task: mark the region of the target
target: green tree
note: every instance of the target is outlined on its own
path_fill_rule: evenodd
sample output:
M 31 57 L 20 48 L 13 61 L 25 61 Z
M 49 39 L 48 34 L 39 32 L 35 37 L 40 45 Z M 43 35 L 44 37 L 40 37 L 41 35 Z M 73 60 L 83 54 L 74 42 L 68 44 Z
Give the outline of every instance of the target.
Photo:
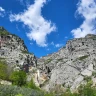
M 13 85 L 15 85 L 22 86 L 26 84 L 26 73 L 23 71 L 15 71 L 11 74 L 10 79 L 12 81 Z

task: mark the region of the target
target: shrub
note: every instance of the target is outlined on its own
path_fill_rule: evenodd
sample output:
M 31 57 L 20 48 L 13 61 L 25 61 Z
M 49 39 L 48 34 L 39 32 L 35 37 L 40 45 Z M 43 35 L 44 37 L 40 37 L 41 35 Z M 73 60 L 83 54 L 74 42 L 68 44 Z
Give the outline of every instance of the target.
M 1 31 L 0 29 L 0 35 L 7 36 L 5 35 L 9 35 L 9 33 L 7 31 L 3 30 Z
M 79 92 L 78 96 L 96 96 L 96 88 L 92 87 L 90 87 L 92 86 L 88 84 L 84 86 L 81 86 L 78 91 Z
M 25 87 L 20 88 L 22 87 L 12 86 L 0 85 L 0 96 L 44 96 L 44 93 L 40 91 L 35 90 L 28 88 L 23 88 Z
M 40 88 L 36 86 L 33 80 L 34 79 L 30 79 L 32 80 L 27 83 L 27 87 L 32 89 L 39 90 L 40 90 Z
M 68 90 L 65 92 L 56 94 L 54 93 L 50 93 L 39 91 L 33 89 L 27 88 L 21 87 L 23 88 L 15 86 L 10 86 L 0 85 L 0 96 L 96 96 L 96 88 L 91 86 L 91 85 L 88 84 L 84 86 L 82 85 L 78 88 L 78 92 L 76 93 L 71 93 L 70 90 Z
M 63 61 L 63 58 L 59 58 L 61 59 L 56 59 L 59 61 Z
M 22 50 L 23 55 L 24 54 L 28 54 L 28 51 L 26 50 Z
M 92 74 L 95 78 L 96 76 L 96 72 L 92 72 Z
M 44 63 L 45 64 L 47 64 L 51 62 L 53 60 L 51 58 L 47 59 Z
M 10 79 L 12 81 L 13 85 L 22 86 L 26 84 L 26 73 L 23 71 L 15 71 L 11 74 Z
M 88 58 L 89 55 L 86 55 L 78 58 L 79 60 L 83 60 L 87 58 Z
M 5 61 L 1 61 L 0 59 L 0 79 L 1 79 L 5 80 L 9 78 L 8 77 L 7 70 L 8 72 L 7 68 L 7 65 Z
M 14 95 L 17 96 L 24 96 L 21 94 L 16 94 L 18 95 Z
M 55 96 L 55 94 L 53 93 L 45 93 L 44 96 Z
M 88 82 L 91 81 L 91 77 L 89 76 L 90 77 L 86 76 L 85 75 L 84 80 Z

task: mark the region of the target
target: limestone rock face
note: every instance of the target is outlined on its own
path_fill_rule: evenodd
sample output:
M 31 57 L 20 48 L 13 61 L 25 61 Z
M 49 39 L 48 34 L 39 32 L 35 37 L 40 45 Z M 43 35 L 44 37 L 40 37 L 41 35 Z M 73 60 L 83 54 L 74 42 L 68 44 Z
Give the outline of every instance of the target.
M 71 40 L 68 41 L 65 47 L 61 48 L 58 52 L 48 55 L 44 57 L 39 58 L 37 62 L 38 68 L 40 71 L 41 69 L 41 74 L 44 73 L 47 75 L 48 79 L 48 83 L 44 85 L 45 87 L 48 86 L 47 89 L 47 90 L 51 90 L 53 88 L 57 85 L 60 85 L 66 87 L 70 87 L 70 89 L 74 90 L 83 82 L 87 82 L 83 79 L 87 76 L 90 77 L 92 77 L 92 73 L 96 71 L 96 35 L 89 34 L 83 38 L 79 38 Z
M 7 81 L 3 80 L 0 80 L 0 84 L 3 85 L 12 85 L 12 82 Z
M 42 57 L 37 59 L 35 55 L 29 53 L 25 45 L 23 40 L 17 36 L 9 33 L 2 27 L 0 27 L 0 60 L 5 60 L 9 67 L 15 70 L 24 70 L 28 73 L 27 80 L 30 81 L 32 77 L 33 79 L 34 80 L 36 85 L 39 86 L 47 91 L 49 91 L 53 89 L 58 87 L 58 86 L 64 88 L 70 88 L 71 91 L 73 91 L 77 89 L 80 84 L 86 84 L 86 77 L 90 77 L 94 83 L 95 86 L 96 82 L 96 35 L 90 34 L 89 34 L 83 38 L 79 38 L 71 40 L 68 41 L 65 47 L 62 48 L 56 52 L 52 54 L 46 55 L 48 56 Z M 59 89 L 61 88 L 57 88 Z
M 37 61 L 37 60 L 34 54 L 29 54 L 26 46 L 25 45 L 23 40 L 17 36 L 13 34 L 11 34 L 8 32 L 2 27 L 0 27 L 0 59 L 4 59 L 6 61 L 10 68 L 13 68 L 14 70 L 18 70 L 22 69 L 26 71 L 27 73 L 29 70 L 29 69 L 31 66 L 36 67 Z

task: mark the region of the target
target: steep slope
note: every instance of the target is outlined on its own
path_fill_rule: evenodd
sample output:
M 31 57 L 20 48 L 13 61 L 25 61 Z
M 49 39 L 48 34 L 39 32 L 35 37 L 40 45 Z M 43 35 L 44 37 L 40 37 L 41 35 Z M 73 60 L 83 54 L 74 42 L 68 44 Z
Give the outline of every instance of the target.
M 29 72 L 31 68 L 32 67 L 36 67 L 37 63 L 37 60 L 34 54 L 30 54 L 28 51 L 26 46 L 25 45 L 23 40 L 17 36 L 13 34 L 11 34 L 6 30 L 2 27 L 0 27 L 0 60 L 6 61 L 7 65 L 8 63 L 9 69 L 10 71 L 10 69 L 14 70 L 18 70 L 22 69 L 26 71 L 27 72 Z
M 78 88 L 79 85 L 82 84 L 86 84 L 86 83 L 89 79 L 93 81 L 93 85 L 94 84 L 96 83 L 96 77 L 95 79 L 96 73 L 96 35 L 89 34 L 83 38 L 79 38 L 71 40 L 68 41 L 65 47 L 61 48 L 59 51 L 41 58 L 37 59 L 35 55 L 29 53 L 25 45 L 23 40 L 17 36 L 9 33 L 9 32 L 2 27 L 0 27 L 0 61 L 6 61 L 6 62 L 8 66 L 9 70 L 24 70 L 28 73 L 27 80 L 30 81 L 32 77 L 34 80 L 36 85 L 39 86 L 47 91 L 53 90 L 58 87 L 63 89 L 70 88 L 72 92 L 73 91 Z
M 85 77 L 89 77 L 92 78 L 93 81 L 96 80 L 92 73 L 96 72 L 96 35 L 88 34 L 85 38 L 81 38 L 70 40 L 67 42 L 66 46 L 62 48 L 57 52 L 41 58 L 39 59 L 38 60 L 38 67 L 41 71 L 41 74 L 45 74 L 48 82 L 42 87 L 47 90 L 52 90 L 53 87 L 53 89 L 58 85 L 59 85 L 66 88 L 66 87 L 70 87 L 70 88 L 72 91 L 76 89 L 81 83 L 86 83 Z

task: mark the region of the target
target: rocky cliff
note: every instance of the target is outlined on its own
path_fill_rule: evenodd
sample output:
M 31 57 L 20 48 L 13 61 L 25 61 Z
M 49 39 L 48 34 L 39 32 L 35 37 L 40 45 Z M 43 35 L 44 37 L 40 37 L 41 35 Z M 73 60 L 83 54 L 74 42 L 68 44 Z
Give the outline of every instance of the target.
M 11 70 L 11 68 L 15 70 L 19 70 L 22 69 L 26 71 L 27 72 L 29 72 L 29 68 L 32 66 L 36 67 L 37 63 L 37 60 L 34 54 L 30 54 L 28 51 L 26 46 L 25 45 L 23 40 L 17 36 L 13 34 L 11 34 L 6 30 L 2 27 L 0 27 L 0 60 L 2 60 L 6 61 L 6 62 L 10 68 Z
M 96 73 L 96 35 L 89 34 L 83 38 L 79 38 L 71 40 L 68 41 L 66 45 L 57 52 L 48 55 L 44 57 L 42 57 L 38 59 L 36 57 L 34 54 L 30 54 L 27 49 L 25 45 L 23 40 L 17 36 L 9 33 L 2 27 L 0 27 L 0 60 L 5 60 L 9 67 L 15 70 L 25 70 L 28 74 L 28 81 L 32 79 L 30 78 L 34 78 L 35 84 L 48 91 L 49 91 L 57 87 L 58 86 L 63 89 L 68 88 L 72 89 L 70 90 L 72 91 L 76 90 L 80 84 L 86 84 L 89 78 L 95 83 L 93 83 L 95 86 L 96 81 L 96 77 L 95 79 Z
M 57 52 L 41 58 L 39 59 L 38 60 L 38 67 L 41 71 L 41 74 L 45 74 L 48 78 L 47 83 L 42 87 L 47 90 L 51 90 L 55 88 L 59 85 L 60 86 L 64 88 L 70 88 L 71 90 L 72 91 L 76 89 L 77 89 L 80 84 L 86 84 L 86 82 L 87 82 L 85 78 L 89 77 L 94 81 L 92 82 L 96 83 L 96 79 L 93 75 L 96 71 L 96 35 L 89 34 L 83 38 L 79 38 L 71 40 L 68 41 L 65 47 L 62 48 Z

